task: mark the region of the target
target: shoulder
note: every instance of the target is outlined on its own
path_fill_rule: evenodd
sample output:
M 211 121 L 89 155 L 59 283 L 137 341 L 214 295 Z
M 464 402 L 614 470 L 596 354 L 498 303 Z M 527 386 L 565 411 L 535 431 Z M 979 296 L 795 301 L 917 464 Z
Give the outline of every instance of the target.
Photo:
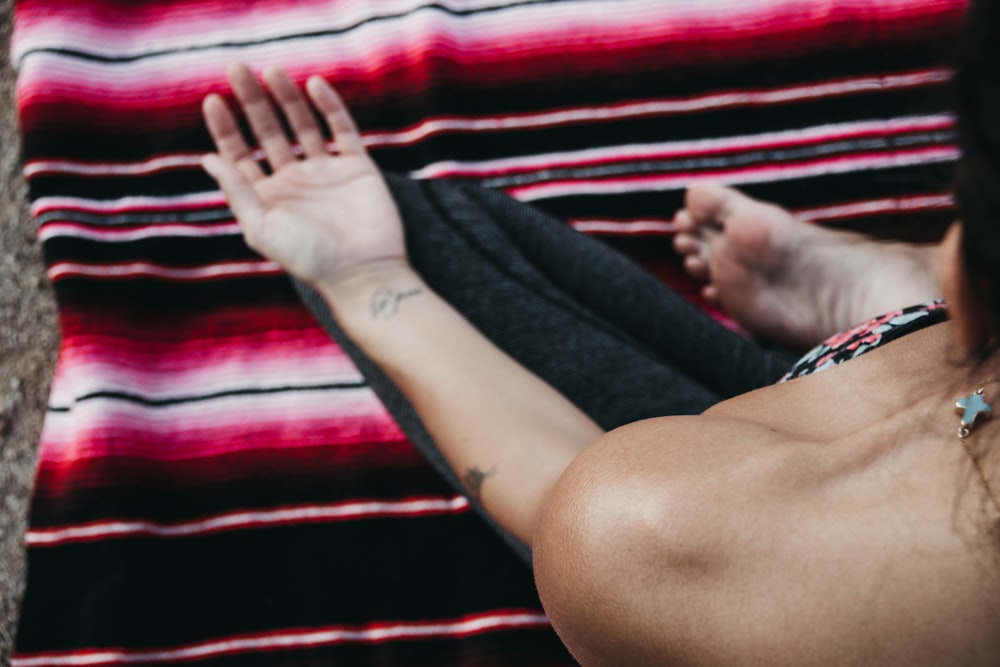
M 773 526 L 784 521 L 781 515 L 792 511 L 794 490 L 808 485 L 809 470 L 793 452 L 798 447 L 766 426 L 739 419 L 703 417 L 670 417 L 639 422 L 609 433 L 577 458 L 557 485 L 536 530 L 535 568 L 540 594 L 559 634 L 584 665 L 671 664 L 696 646 L 691 640 L 708 624 L 716 623 L 718 583 L 728 579 L 736 562 L 743 564 L 767 542 Z
M 975 637 L 970 634 L 997 611 L 996 595 L 983 593 L 982 572 L 970 557 L 968 535 L 956 530 L 954 483 L 960 452 L 940 447 L 933 456 L 879 456 L 860 438 L 818 443 L 748 419 L 706 416 L 655 419 L 633 424 L 608 434 L 577 458 L 554 489 L 536 529 L 535 558 L 536 580 L 544 605 L 563 641 L 584 665 L 760 664 L 991 664 L 999 648 L 992 627 Z

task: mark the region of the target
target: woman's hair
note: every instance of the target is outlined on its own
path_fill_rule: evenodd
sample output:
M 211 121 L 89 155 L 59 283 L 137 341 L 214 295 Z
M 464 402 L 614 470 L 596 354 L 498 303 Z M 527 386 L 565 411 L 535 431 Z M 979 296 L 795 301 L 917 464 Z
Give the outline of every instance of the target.
M 962 254 L 971 286 L 987 310 L 994 332 L 1000 332 L 1000 0 L 973 0 L 967 14 L 959 48 L 957 72 L 955 78 L 956 107 L 961 155 L 959 162 L 955 196 L 962 225 Z M 994 351 L 998 344 L 995 336 L 990 352 Z

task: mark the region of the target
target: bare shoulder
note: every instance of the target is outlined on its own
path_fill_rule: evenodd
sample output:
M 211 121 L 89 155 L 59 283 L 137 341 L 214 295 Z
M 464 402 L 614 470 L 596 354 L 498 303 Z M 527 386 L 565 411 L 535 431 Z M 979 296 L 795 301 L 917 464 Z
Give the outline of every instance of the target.
M 695 598 L 709 593 L 713 580 L 726 570 L 732 554 L 756 535 L 751 524 L 766 505 L 777 510 L 776 488 L 761 482 L 769 476 L 782 481 L 781 467 L 795 464 L 769 445 L 775 433 L 756 423 L 725 418 L 675 417 L 638 422 L 611 432 L 578 457 L 557 485 L 536 530 L 535 573 L 544 604 L 559 634 L 584 665 L 655 664 L 687 663 L 684 654 L 690 647 L 673 639 L 696 636 L 700 627 L 717 621 L 708 618 L 708 609 Z M 747 448 L 762 448 L 757 455 L 746 457 Z M 700 581 L 700 592 L 687 584 Z
M 584 665 L 753 664 L 994 664 L 999 647 L 974 629 L 998 610 L 993 594 L 976 595 L 984 575 L 970 560 L 968 538 L 954 527 L 954 504 L 934 493 L 936 467 L 895 455 L 880 457 L 865 453 L 864 432 L 852 442 L 811 441 L 753 419 L 705 416 L 664 418 L 635 423 L 609 434 L 577 458 L 556 487 L 536 530 L 535 567 L 539 591 L 558 633 Z M 885 483 L 895 474 L 912 476 L 906 484 Z

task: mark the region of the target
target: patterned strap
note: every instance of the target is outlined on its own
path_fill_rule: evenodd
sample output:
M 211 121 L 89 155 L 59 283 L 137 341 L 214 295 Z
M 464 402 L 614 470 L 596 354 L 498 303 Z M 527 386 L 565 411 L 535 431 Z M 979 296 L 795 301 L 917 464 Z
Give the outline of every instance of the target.
M 844 332 L 835 335 L 814 348 L 798 361 L 779 382 L 783 382 L 826 369 L 855 358 L 880 346 L 926 327 L 945 321 L 947 317 L 947 307 L 943 301 L 932 301 L 888 313 L 862 323 Z

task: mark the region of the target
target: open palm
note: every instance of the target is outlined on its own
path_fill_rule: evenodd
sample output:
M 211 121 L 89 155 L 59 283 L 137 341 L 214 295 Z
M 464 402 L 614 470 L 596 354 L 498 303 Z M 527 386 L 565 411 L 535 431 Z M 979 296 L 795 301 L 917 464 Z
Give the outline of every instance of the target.
M 222 189 L 250 247 L 282 265 L 288 272 L 311 284 L 334 284 L 372 266 L 406 262 L 402 228 L 397 208 L 379 171 L 366 153 L 354 123 L 336 92 L 322 78 L 314 77 L 307 82 L 308 96 L 326 121 L 337 143 L 337 154 L 330 154 L 306 97 L 281 69 L 269 68 L 263 75 L 272 95 L 265 92 L 251 72 L 243 64 L 235 64 L 229 74 L 232 87 L 272 170 L 267 176 L 252 156 L 230 109 L 218 95 L 209 95 L 203 106 L 204 118 L 219 153 L 206 156 L 202 164 Z M 273 96 L 301 148 L 301 155 L 295 154 L 270 101 Z

